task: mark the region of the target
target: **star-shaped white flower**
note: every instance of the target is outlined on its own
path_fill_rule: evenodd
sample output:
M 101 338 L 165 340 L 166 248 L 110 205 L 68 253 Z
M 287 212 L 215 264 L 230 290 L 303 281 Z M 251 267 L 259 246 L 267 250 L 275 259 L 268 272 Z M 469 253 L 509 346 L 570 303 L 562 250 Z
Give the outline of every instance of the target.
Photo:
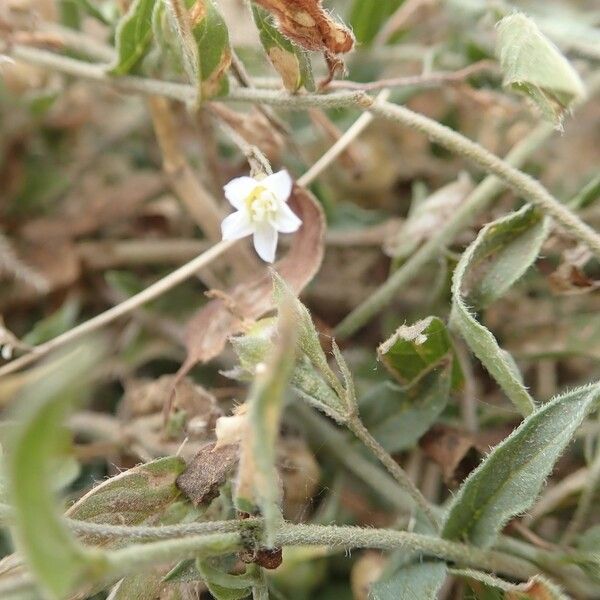
M 291 194 L 293 182 L 289 174 L 285 169 L 259 180 L 246 176 L 233 179 L 223 187 L 225 196 L 237 211 L 226 217 L 221 224 L 223 240 L 235 240 L 253 234 L 254 246 L 259 256 L 266 262 L 274 262 L 279 233 L 294 233 L 300 226 L 302 222 L 286 204 Z

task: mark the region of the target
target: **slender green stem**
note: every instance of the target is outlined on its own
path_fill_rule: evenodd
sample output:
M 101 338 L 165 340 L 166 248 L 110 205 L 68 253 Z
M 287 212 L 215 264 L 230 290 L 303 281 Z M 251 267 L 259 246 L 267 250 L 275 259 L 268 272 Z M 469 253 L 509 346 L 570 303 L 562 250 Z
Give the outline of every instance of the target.
M 156 564 L 171 563 L 202 554 L 211 556 L 229 553 L 242 547 L 241 537 L 239 533 L 234 532 L 230 533 L 221 533 L 198 536 L 191 536 L 142 544 L 136 544 L 106 553 L 106 566 L 108 576 L 113 580 L 119 579 L 125 575 L 146 569 Z
M 439 523 L 426 499 L 410 479 L 406 473 L 387 451 L 381 446 L 364 425 L 358 416 L 351 416 L 346 425 L 356 436 L 383 465 L 398 483 L 410 496 L 418 507 L 436 530 L 439 529 Z
M 302 109 L 315 106 L 329 108 L 354 105 L 392 122 L 396 122 L 421 132 L 447 149 L 464 157 L 498 177 L 529 201 L 539 207 L 593 251 L 600 258 L 600 235 L 565 206 L 558 201 L 537 181 L 528 175 L 519 171 L 478 144 L 434 120 L 403 107 L 386 102 L 376 102 L 363 91 L 296 95 L 252 88 L 238 88 L 233 90 L 222 100 L 269 104 L 294 109 Z M 186 102 L 195 98 L 195 89 L 191 86 L 135 77 L 109 77 L 102 65 L 94 65 L 42 50 L 16 44 L 10 51 L 14 57 L 74 75 L 103 82 L 125 90 L 173 97 Z
M 275 537 L 278 546 L 311 545 L 322 545 L 331 547 L 354 548 L 370 548 L 386 550 L 404 550 L 422 553 L 429 556 L 433 556 L 462 565 L 500 573 L 519 579 L 527 579 L 539 572 L 534 565 L 523 559 L 516 559 L 506 554 L 491 550 L 486 550 L 426 535 L 383 529 L 329 526 L 286 524 Z
M 577 239 L 586 244 L 595 255 L 600 258 L 600 234 L 584 222 L 574 213 L 562 203 L 553 197 L 537 180 L 515 168 L 481 146 L 446 126 L 404 107 L 388 103 L 373 103 L 370 110 L 374 114 L 387 120 L 400 123 L 424 134 L 450 151 L 467 159 L 500 178 L 518 194 L 541 209 L 545 214 L 553 218 Z

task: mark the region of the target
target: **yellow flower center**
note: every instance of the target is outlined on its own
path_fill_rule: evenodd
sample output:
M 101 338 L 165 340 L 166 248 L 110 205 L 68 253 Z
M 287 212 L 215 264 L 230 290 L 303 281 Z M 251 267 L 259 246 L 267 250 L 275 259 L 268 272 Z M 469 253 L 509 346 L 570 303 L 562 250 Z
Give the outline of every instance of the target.
M 255 222 L 275 219 L 277 211 L 277 199 L 269 190 L 262 186 L 256 186 L 245 200 L 246 207 L 250 216 L 251 220 Z

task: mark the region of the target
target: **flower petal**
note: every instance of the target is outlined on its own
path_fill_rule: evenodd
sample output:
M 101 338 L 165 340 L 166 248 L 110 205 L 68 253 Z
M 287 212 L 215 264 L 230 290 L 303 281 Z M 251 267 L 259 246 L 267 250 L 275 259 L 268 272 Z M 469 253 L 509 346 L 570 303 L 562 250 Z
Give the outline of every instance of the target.
M 221 223 L 221 228 L 223 240 L 233 240 L 240 239 L 251 234 L 254 229 L 249 216 L 246 211 L 237 211 L 227 216 Z
M 271 225 L 267 223 L 261 223 L 256 226 L 253 240 L 256 251 L 260 257 L 265 261 L 271 263 L 274 261 L 278 238 L 277 230 Z
M 278 231 L 284 233 L 291 233 L 298 230 L 302 223 L 301 219 L 295 214 L 287 204 L 282 203 L 279 208 L 274 222 L 273 224 Z
M 259 182 L 259 186 L 260 184 L 273 193 L 276 198 L 281 202 L 287 202 L 291 193 L 293 184 L 292 180 L 289 174 L 286 170 L 283 170 L 266 177 Z
M 252 192 L 256 187 L 258 185 L 255 179 L 247 176 L 241 176 L 243 177 L 234 178 L 224 186 L 224 194 L 228 201 L 237 209 L 241 209 L 245 200 Z

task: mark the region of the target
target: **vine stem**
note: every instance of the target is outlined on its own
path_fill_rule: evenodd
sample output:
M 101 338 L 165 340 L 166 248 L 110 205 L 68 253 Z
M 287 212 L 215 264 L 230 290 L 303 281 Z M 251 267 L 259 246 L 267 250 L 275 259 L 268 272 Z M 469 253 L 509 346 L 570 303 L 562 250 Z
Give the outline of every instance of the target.
M 0 376 L 6 375 L 32 363 L 57 348 L 80 338 L 129 313 L 166 292 L 192 276 L 234 245 L 236 241 L 221 241 L 187 263 L 128 299 L 43 344 L 36 346 L 28 353 L 0 367 Z
M 286 523 L 274 533 L 274 542 L 278 547 L 315 545 L 336 548 L 369 548 L 385 550 L 405 550 L 435 557 L 464 566 L 503 574 L 523 581 L 538 573 L 538 569 L 529 561 L 493 550 L 487 550 L 427 535 L 394 530 L 353 527 L 349 526 L 313 525 Z M 120 578 L 129 573 L 147 568 L 155 564 L 174 562 L 201 554 L 214 555 L 232 552 L 241 547 L 243 538 L 240 533 L 232 532 L 180 538 L 132 545 L 106 553 L 107 575 L 113 579 Z M 240 530 L 245 524 L 240 521 Z
M 369 450 L 383 465 L 402 488 L 407 492 L 435 530 L 439 530 L 439 523 L 428 502 L 419 490 L 410 479 L 406 473 L 402 468 L 371 434 L 357 415 L 351 415 L 346 424 L 348 428 Z
M 515 168 L 473 141 L 434 120 L 404 107 L 387 102 L 375 101 L 372 97 L 361 91 L 339 92 L 327 94 L 308 94 L 296 95 L 253 88 L 236 88 L 220 100 L 271 104 L 292 109 L 303 109 L 309 107 L 331 108 L 354 105 L 388 121 L 399 123 L 424 134 L 450 151 L 466 158 L 501 179 L 531 203 L 536 205 L 592 250 L 596 256 L 600 258 L 600 235 L 548 192 L 540 182 Z M 137 77 L 108 77 L 104 66 L 92 64 L 23 45 L 16 45 L 11 48 L 12 57 L 58 70 L 69 74 L 99 81 L 129 91 L 167 96 L 187 102 L 194 99 L 195 90 L 192 86 Z

